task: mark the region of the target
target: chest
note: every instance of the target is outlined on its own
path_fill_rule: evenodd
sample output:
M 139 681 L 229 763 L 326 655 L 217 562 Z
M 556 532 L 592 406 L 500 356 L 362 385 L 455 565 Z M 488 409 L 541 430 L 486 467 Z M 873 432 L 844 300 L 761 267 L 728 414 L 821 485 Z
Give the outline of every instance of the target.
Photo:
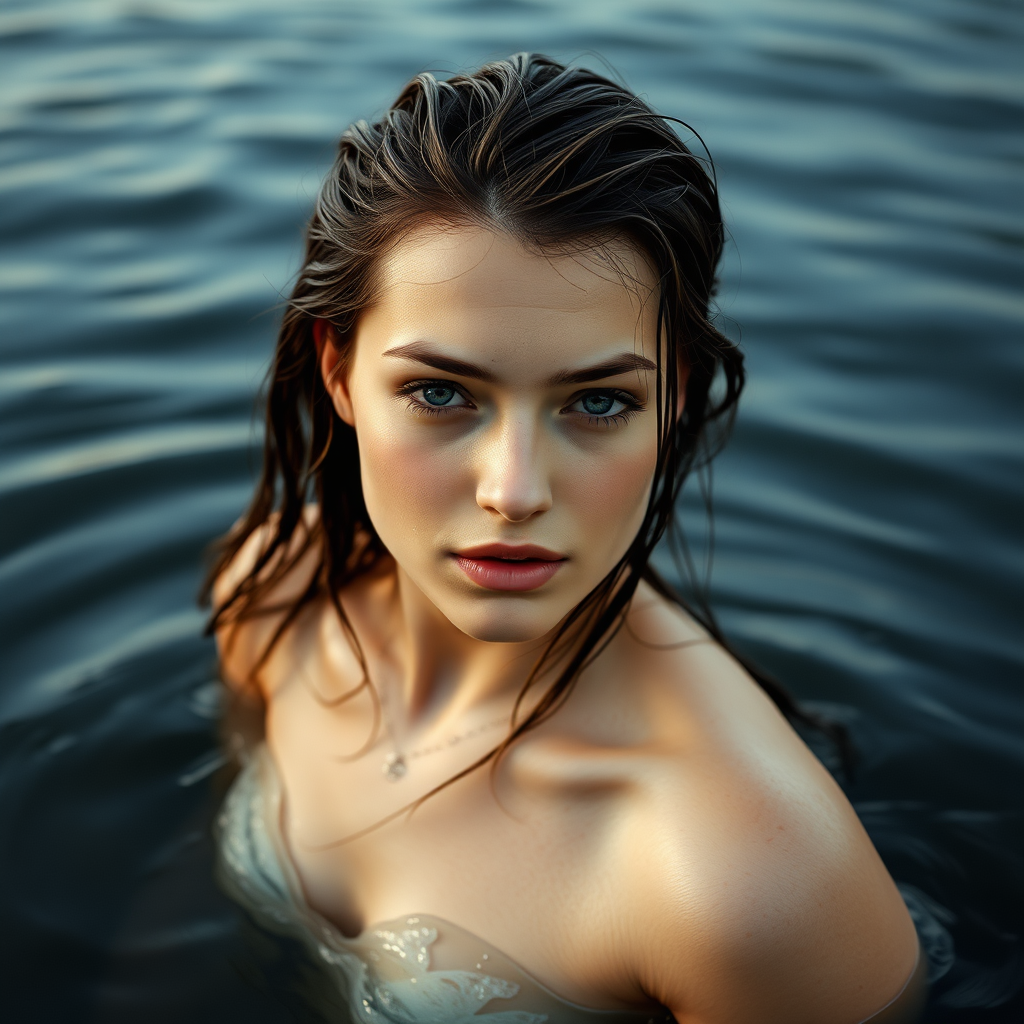
M 622 893 L 628 889 L 624 866 L 614 857 L 615 805 L 603 799 L 576 800 L 522 789 L 500 772 L 494 786 L 486 766 L 438 791 L 409 814 L 410 805 L 452 777 L 493 745 L 495 737 L 480 736 L 479 750 L 467 744 L 457 756 L 426 756 L 411 760 L 408 775 L 394 783 L 380 770 L 389 751 L 386 737 L 355 758 L 357 736 L 301 708 L 285 700 L 270 706 L 266 737 L 283 782 L 282 831 L 309 903 L 351 937 L 378 922 L 418 913 L 445 919 L 486 940 L 555 992 L 584 1005 L 618 1008 L 629 999 L 622 931 Z M 444 948 L 438 948 L 438 967 L 444 968 Z

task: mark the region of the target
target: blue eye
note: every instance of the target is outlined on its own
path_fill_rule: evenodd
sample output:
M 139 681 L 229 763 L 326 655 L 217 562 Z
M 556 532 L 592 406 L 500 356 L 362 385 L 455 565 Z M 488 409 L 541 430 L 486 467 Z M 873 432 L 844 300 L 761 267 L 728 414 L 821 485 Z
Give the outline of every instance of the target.
M 468 397 L 456 384 L 444 381 L 418 380 L 403 385 L 397 390 L 397 395 L 405 398 L 409 409 L 416 413 L 433 416 L 444 416 L 462 410 L 475 408 Z
M 437 385 L 422 388 L 422 394 L 425 401 L 432 406 L 441 407 L 449 404 L 455 396 L 456 392 L 454 388 Z
M 643 409 L 643 404 L 627 392 L 616 389 L 591 391 L 577 398 L 566 411 L 574 411 L 584 417 L 589 424 L 610 427 L 624 424 Z
M 602 416 L 607 414 L 612 408 L 616 400 L 612 395 L 606 394 L 593 394 L 584 397 L 581 401 L 584 410 L 587 414 Z

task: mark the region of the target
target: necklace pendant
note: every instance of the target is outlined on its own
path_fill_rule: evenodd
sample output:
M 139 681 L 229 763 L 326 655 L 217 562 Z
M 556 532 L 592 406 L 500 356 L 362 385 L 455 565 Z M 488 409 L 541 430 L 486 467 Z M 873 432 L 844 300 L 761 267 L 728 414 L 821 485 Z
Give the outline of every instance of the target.
M 394 782 L 399 780 L 407 774 L 408 767 L 404 756 L 396 751 L 387 756 L 382 767 L 382 772 L 387 780 Z

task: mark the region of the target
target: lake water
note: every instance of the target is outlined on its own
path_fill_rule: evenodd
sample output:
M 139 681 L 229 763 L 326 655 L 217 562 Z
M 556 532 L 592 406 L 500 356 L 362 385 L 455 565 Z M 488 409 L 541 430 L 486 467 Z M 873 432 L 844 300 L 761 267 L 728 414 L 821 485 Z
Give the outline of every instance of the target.
M 850 724 L 863 760 L 849 793 L 895 877 L 914 891 L 935 935 L 931 1023 L 1021 1020 L 1021 657 L 1020 602 L 1022 283 L 1022 7 L 1007 0 L 451 0 L 5 0 L 0 7 L 0 796 L 0 1017 L 9 1022 L 289 1021 L 287 956 L 255 935 L 211 880 L 211 772 L 216 765 L 214 659 L 194 602 L 202 550 L 244 507 L 252 482 L 255 395 L 275 338 L 275 305 L 297 266 L 303 223 L 338 134 L 350 120 L 383 110 L 407 78 L 424 67 L 446 72 L 521 49 L 609 62 L 658 108 L 692 123 L 715 155 L 731 238 L 721 299 L 723 317 L 747 349 L 751 379 L 733 442 L 716 469 L 715 603 L 734 640 L 804 696 Z M 692 499 L 685 516 L 698 534 L 702 526 Z

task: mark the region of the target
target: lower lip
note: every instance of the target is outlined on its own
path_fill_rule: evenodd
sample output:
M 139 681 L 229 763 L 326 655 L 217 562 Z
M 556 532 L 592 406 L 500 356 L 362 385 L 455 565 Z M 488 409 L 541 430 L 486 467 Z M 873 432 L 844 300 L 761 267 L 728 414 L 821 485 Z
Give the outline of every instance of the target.
M 456 562 L 469 579 L 481 586 L 494 591 L 530 591 L 538 588 L 552 578 L 562 565 L 564 560 L 540 560 L 536 559 L 516 560 L 504 560 L 492 558 L 470 558 L 456 555 Z

